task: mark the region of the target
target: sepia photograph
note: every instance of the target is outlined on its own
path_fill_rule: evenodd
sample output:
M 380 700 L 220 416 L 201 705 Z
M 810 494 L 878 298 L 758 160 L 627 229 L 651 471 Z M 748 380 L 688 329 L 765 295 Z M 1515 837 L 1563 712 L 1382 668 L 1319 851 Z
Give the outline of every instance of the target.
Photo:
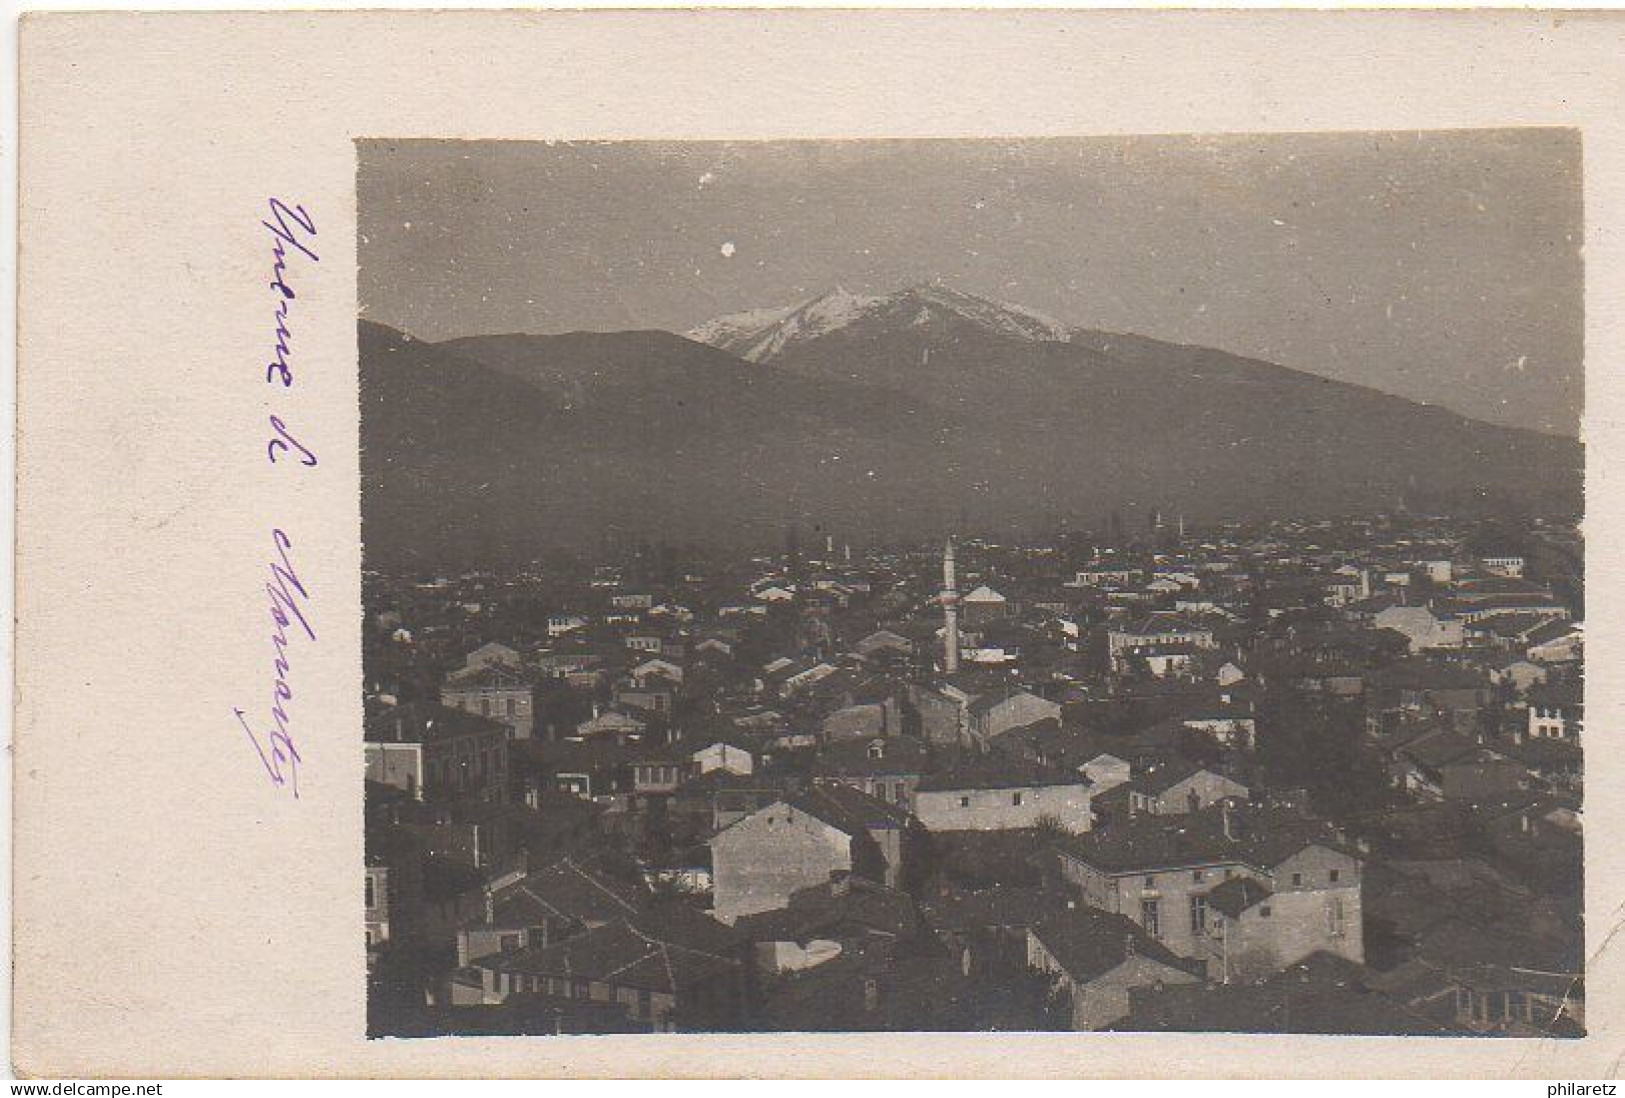
M 1584 1036 L 1584 280 L 1580 131 L 1529 129 L 786 141 L 545 141 L 360 138 L 356 150 L 364 738 L 366 1006 L 369 1037 L 780 1032 L 1199 1032 L 1509 1038 Z

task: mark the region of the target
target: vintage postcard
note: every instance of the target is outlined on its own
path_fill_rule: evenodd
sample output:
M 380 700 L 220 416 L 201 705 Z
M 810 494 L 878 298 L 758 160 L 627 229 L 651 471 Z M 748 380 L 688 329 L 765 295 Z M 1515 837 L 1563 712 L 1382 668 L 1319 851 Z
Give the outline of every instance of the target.
M 1619 686 L 1618 456 L 1625 20 L 1605 15 L 1498 13 L 700 12 L 43 15 L 24 27 L 19 461 L 16 1064 L 28 1074 L 491 1076 L 1612 1076 L 1625 1050 L 1625 962 L 1610 945 L 1624 909 Z

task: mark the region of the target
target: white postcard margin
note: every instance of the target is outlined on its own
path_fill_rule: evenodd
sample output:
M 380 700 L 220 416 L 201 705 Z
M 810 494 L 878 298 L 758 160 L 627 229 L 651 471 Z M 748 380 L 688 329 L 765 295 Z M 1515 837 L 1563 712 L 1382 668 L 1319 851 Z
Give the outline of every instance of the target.
M 1625 914 L 1625 749 L 1610 742 L 1625 706 L 1613 668 L 1623 666 L 1620 556 L 1625 273 L 1625 20 L 1616 14 L 1496 12 L 643 12 L 32 14 L 22 26 L 14 1059 L 20 1073 L 55 1076 L 1305 1076 L 1613 1076 L 1625 1051 L 1625 949 L 1613 941 Z M 1589 663 L 1586 826 L 1590 1036 L 1578 1041 L 1187 1035 L 689 1036 L 366 1040 L 361 891 L 361 719 L 354 138 L 371 137 L 551 139 L 1023 136 L 1526 126 L 1578 126 L 1586 164 Z M 301 788 L 273 785 L 233 712 L 267 713 L 274 684 L 268 569 L 285 549 L 308 590 L 312 632 L 288 648 Z M 303 264 L 288 324 L 299 375 L 287 391 L 268 390 L 262 374 L 274 331 L 271 238 L 262 224 L 271 197 L 302 206 L 315 224 L 320 261 Z M 272 414 L 319 462 L 266 460 Z

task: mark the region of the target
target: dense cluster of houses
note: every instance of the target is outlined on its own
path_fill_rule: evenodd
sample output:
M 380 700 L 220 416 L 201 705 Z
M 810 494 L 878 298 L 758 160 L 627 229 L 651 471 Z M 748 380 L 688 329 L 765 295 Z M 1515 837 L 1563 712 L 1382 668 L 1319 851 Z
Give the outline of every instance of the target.
M 367 576 L 365 907 L 374 1030 L 381 1032 L 575 1032 L 772 1029 L 1212 1029 L 1563 1035 L 1583 1026 L 1580 895 L 1584 645 L 1575 532 L 1542 522 L 1491 543 L 1474 523 L 1384 515 L 1367 520 L 1222 527 L 1103 547 L 1072 537 L 1034 545 L 979 540 L 857 553 L 843 545 L 678 569 L 671 554 L 440 578 Z

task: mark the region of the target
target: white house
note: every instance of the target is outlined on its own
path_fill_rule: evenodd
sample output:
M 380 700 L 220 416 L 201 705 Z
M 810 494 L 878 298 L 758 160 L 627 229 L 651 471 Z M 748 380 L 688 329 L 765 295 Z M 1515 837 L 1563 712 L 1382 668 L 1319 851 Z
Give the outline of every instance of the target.
M 665 659 L 653 658 L 640 663 L 629 672 L 629 676 L 638 686 L 644 686 L 650 678 L 658 675 L 679 683 L 683 682 L 684 672 L 682 667 Z
M 522 661 L 519 653 L 509 646 L 496 642 L 489 642 L 476 649 L 465 657 L 465 670 L 473 670 L 495 664 L 516 667 L 520 666 Z
M 1086 778 L 1040 772 L 1013 762 L 986 762 L 923 777 L 914 790 L 914 813 L 922 825 L 932 831 L 984 831 L 1034 828 L 1052 823 L 1071 833 L 1087 832 L 1092 825 L 1090 784 Z
M 550 637 L 562 636 L 585 627 L 588 623 L 586 617 L 576 614 L 556 614 L 548 616 L 547 623 L 547 632 Z
M 702 774 L 717 770 L 722 770 L 741 775 L 747 775 L 753 773 L 755 762 L 754 754 L 742 747 L 719 738 L 691 752 L 689 757 L 695 763 Z
M 741 818 L 714 836 L 709 843 L 712 855 L 714 916 L 728 924 L 743 915 L 787 907 L 794 892 L 829 881 L 835 873 L 848 873 L 894 885 L 900 879 L 907 814 L 846 785 L 820 782 L 800 793 L 791 794 Z
M 1521 578 L 1524 574 L 1526 563 L 1523 555 L 1509 554 L 1493 556 L 1480 557 L 1480 565 L 1486 572 L 1513 578 Z
M 1092 783 L 1091 790 L 1093 795 L 1098 795 L 1116 786 L 1129 782 L 1132 778 L 1132 767 L 1129 762 L 1109 753 L 1102 753 L 1085 763 L 1079 770 Z
M 1459 648 L 1464 642 L 1464 626 L 1461 620 L 1452 615 L 1440 615 L 1427 606 L 1398 605 L 1386 608 L 1373 616 L 1373 623 L 1379 628 L 1389 629 L 1406 636 L 1412 652 L 1438 648 Z

